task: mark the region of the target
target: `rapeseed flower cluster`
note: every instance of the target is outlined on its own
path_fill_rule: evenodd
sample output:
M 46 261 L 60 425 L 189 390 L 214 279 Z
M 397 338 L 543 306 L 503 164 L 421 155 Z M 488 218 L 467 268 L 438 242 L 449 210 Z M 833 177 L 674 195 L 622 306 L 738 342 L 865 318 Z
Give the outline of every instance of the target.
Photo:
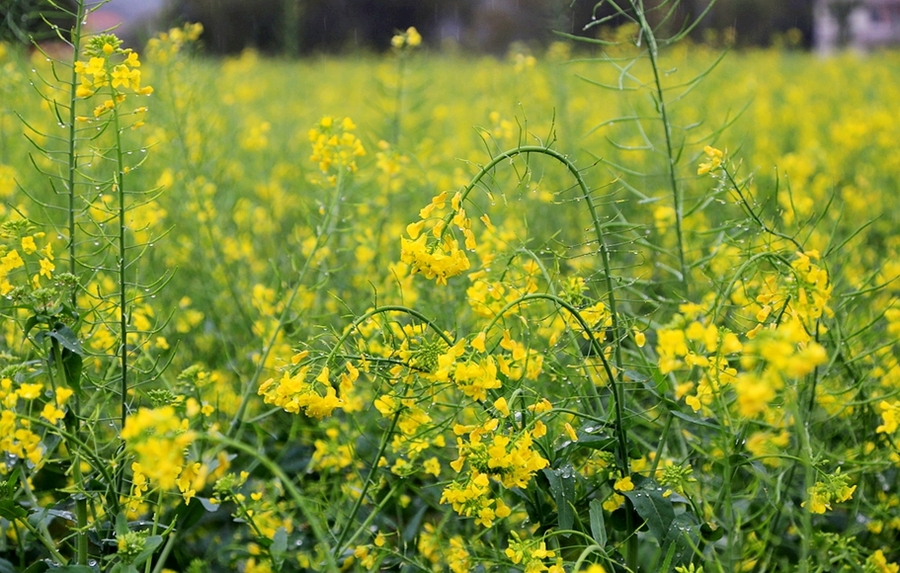
M 479 542 L 465 539 L 460 535 L 453 535 L 448 538 L 440 532 L 436 531 L 434 525 L 427 523 L 418 537 L 417 550 L 432 566 L 432 571 L 437 572 L 444 571 L 447 567 L 454 573 L 468 573 L 472 570 L 474 559 L 469 550 L 477 547 Z
M 826 510 L 831 510 L 831 503 L 838 503 L 846 501 L 851 498 L 857 487 L 856 485 L 849 486 L 850 476 L 841 473 L 840 468 L 833 474 L 829 474 L 825 475 L 825 481 L 818 481 L 812 486 L 807 491 L 809 498 L 805 501 L 801 503 L 801 507 L 807 507 L 810 512 L 818 514 L 824 514 Z
M 657 341 L 656 350 L 659 357 L 659 369 L 662 374 L 669 374 L 675 372 L 697 372 L 697 376 L 679 383 L 675 392 L 677 398 L 685 397 L 685 401 L 695 412 L 708 407 L 723 389 L 735 381 L 738 372 L 731 364 L 732 359 L 743 350 L 743 346 L 736 334 L 709 322 L 696 315 L 696 309 L 688 305 L 681 307 L 687 314 L 677 316 L 668 327 L 657 331 Z
M 741 416 L 751 419 L 764 414 L 772 415 L 771 408 L 778 393 L 785 388 L 786 381 L 800 379 L 812 373 L 815 368 L 826 363 L 828 359 L 827 351 L 818 343 L 809 339 L 808 333 L 796 322 L 785 322 L 772 329 L 763 330 L 748 344 L 741 359 L 741 364 L 745 371 L 740 374 L 734 384 L 736 396 L 736 409 Z
M 8 375 L 0 378 L 0 449 L 5 455 L 0 468 L 0 473 L 5 474 L 12 470 L 18 461 L 27 462 L 35 471 L 44 464 L 46 447 L 42 442 L 42 434 L 31 420 L 32 413 L 54 426 L 60 423 L 65 414 L 65 405 L 74 392 L 69 388 L 46 389 L 41 382 L 14 382 L 26 372 L 21 371 L 17 374 L 7 370 Z M 50 398 L 41 406 L 41 398 Z
M 325 180 L 332 187 L 337 185 L 339 174 L 346 172 L 352 173 L 357 171 L 357 158 L 365 156 L 366 152 L 360 139 L 353 133 L 356 126 L 350 118 L 346 117 L 337 124 L 333 117 L 326 116 L 321 119 L 316 127 L 309 130 L 308 138 L 312 146 L 311 162 L 316 163 L 321 174 L 325 176 Z
M 84 54 L 87 60 L 80 60 L 75 63 L 75 71 L 81 80 L 75 95 L 80 98 L 87 98 L 104 89 L 108 89 L 108 98 L 94 108 L 93 117 L 99 118 L 125 101 L 127 94 L 142 95 L 149 95 L 153 93 L 153 87 L 141 85 L 141 63 L 137 53 L 129 48 L 122 48 L 122 41 L 113 34 L 102 34 L 91 37 L 84 49 Z M 133 113 L 141 114 L 147 109 L 139 106 Z M 143 126 L 143 121 L 139 120 L 132 124 L 133 128 Z M 79 118 L 83 121 L 89 121 L 89 118 Z
M 448 192 L 442 192 L 433 198 L 419 213 L 420 220 L 406 226 L 406 237 L 401 237 L 401 261 L 409 266 L 413 273 L 420 273 L 428 279 L 434 279 L 437 284 L 446 285 L 448 279 L 462 273 L 470 268 L 470 262 L 464 250 L 475 250 L 476 244 L 475 237 L 465 211 L 460 205 L 461 195 L 457 192 L 450 202 L 452 211 L 441 219 L 436 216 L 447 208 Z M 459 244 L 448 227 L 451 222 L 465 237 L 464 249 Z
M 53 282 L 53 274 L 56 269 L 53 243 L 44 232 L 36 231 L 31 223 L 24 219 L 9 219 L 0 226 L 0 295 L 21 299 L 28 292 L 44 301 L 44 305 L 51 307 L 50 300 L 55 300 L 54 294 L 68 295 L 67 287 L 73 286 L 68 274 Z M 43 287 L 51 287 L 54 291 L 40 291 Z M 15 287 L 20 289 L 13 293 Z
M 359 370 L 349 363 L 340 379 L 341 398 L 331 382 L 329 367 L 325 366 L 314 379 L 310 379 L 311 364 L 302 362 L 309 356 L 309 351 L 303 351 L 292 357 L 293 367 L 285 369 L 280 379 L 269 378 L 258 388 L 258 394 L 263 396 L 265 403 L 275 405 L 291 413 L 298 414 L 302 410 L 307 416 L 319 419 L 330 416 L 335 409 L 345 405 L 344 396 L 350 392 L 354 383 L 359 375 Z
M 526 488 L 536 472 L 548 466 L 549 462 L 534 449 L 533 430 L 507 433 L 500 426 L 500 419 L 493 418 L 481 424 L 474 426 L 457 425 L 454 429 L 457 439 L 458 458 L 449 465 L 460 475 L 442 490 L 441 502 L 450 504 L 458 514 L 475 518 L 475 523 L 489 528 L 497 518 L 501 519 L 510 515 L 511 511 L 499 495 L 493 494 L 491 486 L 492 481 L 506 488 Z M 467 463 L 468 471 L 463 473 Z
M 725 160 L 725 152 L 711 146 L 705 146 L 704 151 L 707 161 L 700 164 L 697 173 L 698 175 L 713 174 L 722 166 Z
M 145 52 L 152 62 L 160 64 L 167 64 L 189 45 L 198 41 L 203 31 L 203 25 L 199 23 L 186 23 L 180 28 L 172 28 L 148 40 Z
M 189 484 L 178 481 L 184 471 L 196 471 L 191 463 L 190 469 L 185 455 L 187 449 L 193 442 L 196 436 L 195 432 L 189 428 L 189 420 L 178 417 L 174 406 L 166 406 L 159 408 L 141 408 L 134 414 L 128 416 L 121 435 L 126 444 L 127 450 L 135 456 L 135 460 L 139 465 L 139 473 L 164 491 L 172 490 L 178 485 L 180 490 L 186 494 L 190 491 Z
M 28 350 L 17 345 L 22 333 L 16 328 L 16 318 L 30 317 L 30 326 L 26 326 L 26 334 L 31 334 L 35 341 L 48 346 L 50 336 L 69 340 L 71 331 L 67 325 L 73 323 L 73 317 L 67 309 L 77 282 L 67 273 L 54 274 L 56 268 L 52 242 L 44 232 L 36 231 L 32 222 L 22 218 L 11 218 L 0 224 L 0 294 L 9 308 L 3 308 L 4 349 L 20 349 L 16 354 L 0 353 L 0 360 L 4 366 L 0 372 L 0 449 L 6 456 L 0 466 L 0 473 L 7 473 L 20 461 L 26 461 L 35 471 L 43 465 L 48 448 L 43 442 L 45 434 L 52 431 L 34 424 L 32 420 L 36 418 L 53 426 L 60 426 L 67 411 L 67 405 L 75 390 L 58 381 L 50 383 L 33 360 L 18 358 L 27 355 Z M 72 342 L 72 348 L 77 348 L 77 342 Z
M 504 553 L 514 565 L 523 566 L 523 570 L 528 573 L 538 573 L 546 571 L 550 573 L 564 573 L 565 569 L 561 559 L 557 558 L 557 552 L 547 548 L 546 541 L 535 539 L 521 539 L 517 533 L 513 532 Z M 549 567 L 544 561 L 553 560 Z
M 416 29 L 415 27 L 410 27 L 405 31 L 394 35 L 391 40 L 391 46 L 395 49 L 400 50 L 416 48 L 420 46 L 422 42 L 422 37 Z

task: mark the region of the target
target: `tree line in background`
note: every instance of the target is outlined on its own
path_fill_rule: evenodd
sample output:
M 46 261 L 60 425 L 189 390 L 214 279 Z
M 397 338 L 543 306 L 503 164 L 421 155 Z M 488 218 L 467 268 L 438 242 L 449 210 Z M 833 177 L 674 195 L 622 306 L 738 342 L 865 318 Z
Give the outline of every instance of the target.
M 591 23 L 615 15 L 615 9 L 610 3 L 593 0 L 190 0 L 171 0 L 167 16 L 173 21 L 185 20 L 203 22 L 205 31 L 204 40 L 208 49 L 217 53 L 234 53 L 250 44 L 266 52 L 294 54 L 351 51 L 359 49 L 385 49 L 389 38 L 398 30 L 415 25 L 427 42 L 436 47 L 450 45 L 473 51 L 502 54 L 516 41 L 540 47 L 555 39 L 554 31 L 595 37 L 600 27 L 591 27 Z M 707 37 L 710 31 L 733 30 L 738 46 L 767 45 L 775 37 L 793 29 L 799 29 L 808 47 L 812 33 L 813 0 L 719 0 L 709 7 L 709 0 L 682 0 L 676 13 L 667 18 L 666 25 L 672 31 L 703 15 L 693 33 L 696 39 Z M 611 26 L 623 23 L 623 19 L 614 18 L 604 23 Z M 666 16 L 661 9 L 655 16 L 662 21 Z
M 452 47 L 478 52 L 503 54 L 513 42 L 523 42 L 536 48 L 554 40 L 554 32 L 597 37 L 601 27 L 591 25 L 616 14 L 612 4 L 595 0 L 170 0 L 156 22 L 132 29 L 132 43 L 140 45 L 152 31 L 185 21 L 200 22 L 204 27 L 203 45 L 212 54 L 231 54 L 251 46 L 270 54 L 296 55 L 385 49 L 391 36 L 398 30 L 415 25 L 432 47 Z M 699 41 L 709 37 L 711 33 L 729 30 L 737 46 L 767 45 L 791 29 L 801 31 L 803 46 L 811 45 L 814 0 L 719 0 L 709 7 L 709 0 L 681 0 L 676 13 L 669 14 L 659 10 L 655 15 L 671 32 L 701 17 L 691 34 Z M 0 40 L 28 42 L 30 37 L 43 40 L 47 35 L 45 20 L 65 21 L 65 8 L 74 5 L 74 0 L 0 0 L 3 18 Z M 624 21 L 614 17 L 603 22 L 605 26 L 614 26 Z

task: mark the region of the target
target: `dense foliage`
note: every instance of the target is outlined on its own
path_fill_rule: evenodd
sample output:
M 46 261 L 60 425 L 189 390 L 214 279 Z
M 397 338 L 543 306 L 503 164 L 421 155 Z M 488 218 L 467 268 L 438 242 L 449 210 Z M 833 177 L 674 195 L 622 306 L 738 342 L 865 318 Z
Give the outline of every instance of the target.
M 0 198 L 0 327 L 0 571 L 400 570 L 405 571 L 898 571 L 897 437 L 900 408 L 897 208 L 893 196 L 900 172 L 897 54 L 816 58 L 772 50 L 725 54 L 697 44 L 658 41 L 645 18 L 605 34 L 596 59 L 572 59 L 570 44 L 556 43 L 543 55 L 515 51 L 504 61 L 420 53 L 422 38 L 414 28 L 396 35 L 385 58 L 268 60 L 249 50 L 224 62 L 192 57 L 200 26 L 172 29 L 136 54 L 109 34 L 84 37 L 68 62 L 0 45 Z

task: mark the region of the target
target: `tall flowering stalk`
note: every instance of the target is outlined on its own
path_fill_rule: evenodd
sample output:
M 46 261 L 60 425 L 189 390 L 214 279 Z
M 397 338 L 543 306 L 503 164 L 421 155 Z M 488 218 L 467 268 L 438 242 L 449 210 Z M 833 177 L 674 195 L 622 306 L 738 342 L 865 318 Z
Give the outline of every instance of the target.
M 136 96 L 148 96 L 154 92 L 152 86 L 143 86 L 141 82 L 141 64 L 138 54 L 131 49 L 123 48 L 121 40 L 110 33 L 90 37 L 83 51 L 86 60 L 75 61 L 74 69 L 79 78 L 79 85 L 75 93 L 78 98 L 91 99 L 95 102 L 91 117 L 76 117 L 77 121 L 88 123 L 107 123 L 113 131 L 114 142 L 111 150 L 115 171 L 109 184 L 111 192 L 117 197 L 116 216 L 118 223 L 117 243 L 118 307 L 119 323 L 120 397 L 121 423 L 123 427 L 129 410 L 127 404 L 129 364 L 128 334 L 129 330 L 129 290 L 135 279 L 129 279 L 129 269 L 134 263 L 129 257 L 128 233 L 126 216 L 129 206 L 126 199 L 132 193 L 127 184 L 127 176 L 134 166 L 125 163 L 126 151 L 122 137 L 123 129 L 136 129 L 144 125 L 143 116 L 148 109 L 143 106 L 126 106 L 126 101 Z M 126 125 L 126 116 L 131 121 Z

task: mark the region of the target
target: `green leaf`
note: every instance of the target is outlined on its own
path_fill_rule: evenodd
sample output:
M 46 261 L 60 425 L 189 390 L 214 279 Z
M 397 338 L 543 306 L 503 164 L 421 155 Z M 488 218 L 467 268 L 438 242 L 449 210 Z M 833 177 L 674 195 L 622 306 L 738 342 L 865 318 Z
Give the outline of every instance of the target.
M 32 315 L 26 320 L 24 327 L 24 335 L 27 337 L 31 329 L 35 326 L 40 323 L 40 318 L 36 315 Z
M 154 535 L 152 536 L 148 536 L 145 540 L 144 548 L 140 554 L 138 554 L 132 562 L 132 566 L 135 567 L 139 566 L 152 556 L 157 547 L 162 544 L 163 538 L 159 535 Z
M 597 544 L 601 547 L 605 547 L 607 543 L 607 535 L 603 512 L 602 503 L 599 499 L 595 499 L 590 502 L 589 509 L 590 524 L 592 537 Z
M 713 542 L 717 541 L 723 537 L 725 532 L 724 528 L 720 526 L 713 528 L 709 523 L 703 523 L 700 528 L 700 532 L 703 537 L 703 539 L 709 542 Z
M 28 515 L 28 511 L 17 501 L 10 499 L 0 500 L 0 516 L 10 521 L 23 518 Z
M 79 395 L 81 394 L 81 388 L 80 384 L 83 365 L 83 359 L 80 354 L 64 349 L 62 353 L 62 364 L 67 384 Z
M 606 433 L 595 434 L 579 433 L 577 442 L 572 443 L 573 446 L 604 451 L 614 451 L 617 444 L 616 438 Z
M 422 529 L 422 521 L 426 514 L 431 509 L 427 504 L 423 504 L 408 522 L 402 533 L 402 539 L 408 543 L 412 542 Z
M 22 472 L 21 467 L 17 465 L 9 475 L 8 475 L 3 483 L 2 492 L 0 492 L 0 499 L 6 500 L 9 499 L 11 500 L 16 490 L 18 481 L 19 481 L 21 472 Z
M 273 537 L 273 542 L 269 550 L 274 564 L 278 570 L 280 570 L 285 559 L 287 551 L 287 540 L 288 538 L 286 529 L 283 527 L 279 527 L 276 531 Z
M 124 513 L 121 512 L 116 515 L 115 523 L 115 527 L 116 535 L 120 537 L 123 536 L 129 532 L 128 520 Z
M 178 531 L 185 531 L 189 529 L 198 522 L 199 522 L 206 513 L 206 506 L 201 502 L 194 502 L 195 497 L 190 503 L 186 503 L 182 502 L 176 510 L 177 524 Z
M 57 323 L 52 330 L 47 332 L 45 335 L 57 341 L 64 348 L 76 354 L 83 355 L 83 351 L 76 334 L 67 326 L 61 323 Z
M 661 571 L 665 571 L 667 572 L 672 570 L 672 563 L 675 556 L 676 548 L 675 544 L 669 544 L 665 556 L 665 558 L 660 566 L 658 566 L 656 570 Z
M 694 555 L 695 548 L 699 546 L 700 538 L 699 528 L 696 519 L 692 513 L 680 513 L 672 522 L 667 533 L 666 542 L 669 547 L 668 553 L 670 557 L 672 566 L 685 565 L 691 562 Z
M 652 536 L 662 545 L 675 516 L 671 502 L 662 496 L 662 490 L 654 487 L 651 489 L 638 489 L 622 493 L 632 502 L 637 513 L 646 523 Z M 652 482 L 648 482 L 647 485 L 653 486 Z
M 550 491 L 556 502 L 558 518 L 558 527 L 564 530 L 568 530 L 572 529 L 574 522 L 574 517 L 573 504 L 575 497 L 575 479 L 576 471 L 569 462 L 565 465 L 556 469 L 544 469 L 543 472 L 548 479 Z
M 10 562 L 5 559 L 0 558 L 0 573 L 15 573 L 15 570 L 11 562 Z
M 51 569 L 55 573 L 59 572 L 64 573 L 96 573 L 96 570 L 88 566 L 84 565 L 79 565 L 68 565 L 61 567 Z
M 195 499 L 199 500 L 204 509 L 210 513 L 217 512 L 221 505 L 217 504 L 211 503 L 208 498 L 196 497 Z
M 670 413 L 675 417 L 693 424 L 698 425 L 704 427 L 715 429 L 720 429 L 720 425 L 715 423 L 709 422 L 703 419 L 693 416 L 674 410 L 673 409 Z

